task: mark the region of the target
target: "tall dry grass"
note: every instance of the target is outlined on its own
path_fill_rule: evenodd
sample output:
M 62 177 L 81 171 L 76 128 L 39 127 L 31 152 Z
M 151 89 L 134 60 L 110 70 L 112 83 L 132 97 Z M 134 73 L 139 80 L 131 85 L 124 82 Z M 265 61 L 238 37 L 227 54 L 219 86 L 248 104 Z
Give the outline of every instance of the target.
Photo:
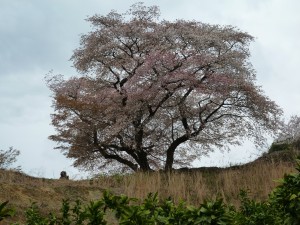
M 122 193 L 129 196 L 139 198 L 145 198 L 149 192 L 158 192 L 160 197 L 163 199 L 170 197 L 177 202 L 183 200 L 192 205 L 197 205 L 201 203 L 206 199 L 213 199 L 218 197 L 222 197 L 226 203 L 239 206 L 239 198 L 238 196 L 241 189 L 250 191 L 250 195 L 257 200 L 264 200 L 272 190 L 278 183 L 274 181 L 281 178 L 287 173 L 295 172 L 294 167 L 289 163 L 269 163 L 261 162 L 252 166 L 242 167 L 238 169 L 228 169 L 220 171 L 193 172 L 187 173 L 178 172 L 172 173 L 147 173 L 149 174 L 140 173 L 124 177 L 120 184 L 123 188 Z
M 203 171 L 180 172 L 166 173 L 155 172 L 147 173 L 138 173 L 126 175 L 102 176 L 88 180 L 82 180 L 78 181 L 37 178 L 30 177 L 20 173 L 10 172 L 0 173 L 0 185 L 2 189 L 8 189 L 0 195 L 0 200 L 5 197 L 12 198 L 14 192 L 13 188 L 19 189 L 23 193 L 28 192 L 28 199 L 32 194 L 35 201 L 39 202 L 39 198 L 45 199 L 48 194 L 51 195 L 51 199 L 57 199 L 57 201 L 63 197 L 74 199 L 78 197 L 84 200 L 93 200 L 100 198 L 104 189 L 108 189 L 117 194 L 124 194 L 131 197 L 142 199 L 146 197 L 149 192 L 153 193 L 158 192 L 159 197 L 163 199 L 170 197 L 176 202 L 183 200 L 192 205 L 197 205 L 203 202 L 204 199 L 213 199 L 217 197 L 222 197 L 226 203 L 239 206 L 239 199 L 238 195 L 241 189 L 250 191 L 251 197 L 257 200 L 264 200 L 272 190 L 278 183 L 274 181 L 281 178 L 288 173 L 295 172 L 295 165 L 294 156 L 289 153 L 285 154 L 273 154 L 273 157 L 264 158 L 248 165 L 240 166 L 219 170 L 210 169 Z
M 240 190 L 249 190 L 250 196 L 256 200 L 265 200 L 276 185 L 280 184 L 276 180 L 280 179 L 286 174 L 296 172 L 295 167 L 295 155 L 289 152 L 284 154 L 280 153 L 272 154 L 272 157 L 267 156 L 247 165 L 241 166 L 236 166 L 231 168 L 215 170 L 216 169 L 209 169 L 201 171 L 162 173 L 158 172 L 144 173 L 137 173 L 129 175 L 101 176 L 90 181 L 90 185 L 94 186 L 98 186 L 104 189 L 110 189 L 117 194 L 124 194 L 131 197 L 142 199 L 146 197 L 149 192 L 153 193 L 158 192 L 160 198 L 164 199 L 170 197 L 176 202 L 183 200 L 192 205 L 197 205 L 201 203 L 206 199 L 213 199 L 218 197 L 222 197 L 226 203 L 239 206 L 239 196 Z

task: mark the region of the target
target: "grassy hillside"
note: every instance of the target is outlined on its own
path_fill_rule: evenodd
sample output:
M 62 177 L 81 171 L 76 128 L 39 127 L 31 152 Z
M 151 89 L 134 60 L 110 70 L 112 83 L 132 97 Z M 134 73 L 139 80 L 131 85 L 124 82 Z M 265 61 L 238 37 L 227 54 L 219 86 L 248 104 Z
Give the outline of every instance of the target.
M 103 190 L 108 189 L 117 194 L 124 194 L 128 196 L 143 199 L 150 192 L 158 192 L 160 197 L 164 199 L 170 196 L 177 202 L 183 199 L 189 204 L 196 205 L 200 204 L 205 199 L 211 199 L 221 195 L 225 201 L 223 202 L 239 206 L 238 193 L 242 189 L 251 191 L 251 197 L 257 200 L 265 200 L 270 192 L 277 184 L 274 180 L 281 178 L 286 173 L 290 173 L 295 171 L 295 155 L 298 153 L 294 151 L 283 151 L 269 154 L 263 156 L 251 163 L 224 169 L 216 168 L 209 168 L 187 169 L 184 171 L 177 171 L 171 174 L 159 173 L 140 173 L 129 175 L 102 176 L 89 180 L 83 180 L 79 181 L 37 178 L 28 176 L 19 172 L 0 170 L 0 203 L 9 200 L 9 205 L 17 209 L 17 213 L 12 221 L 24 221 L 24 210 L 28 208 L 32 202 L 36 202 L 39 207 L 45 214 L 51 211 L 55 211 L 59 209 L 63 198 L 73 201 L 79 199 L 85 202 L 98 199 L 102 196 Z

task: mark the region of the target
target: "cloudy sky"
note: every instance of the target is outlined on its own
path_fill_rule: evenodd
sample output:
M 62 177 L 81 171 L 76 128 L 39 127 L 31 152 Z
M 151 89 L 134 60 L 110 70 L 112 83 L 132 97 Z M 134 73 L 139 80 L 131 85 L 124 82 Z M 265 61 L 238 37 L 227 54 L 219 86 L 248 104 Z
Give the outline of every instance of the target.
M 85 176 L 71 167 L 72 161 L 68 160 L 57 150 L 53 150 L 56 144 L 47 139 L 54 131 L 50 124 L 50 114 L 52 113 L 50 93 L 45 84 L 44 77 L 51 69 L 54 74 L 62 74 L 69 76 L 77 74 L 69 60 L 74 49 L 79 46 L 80 35 L 89 32 L 91 28 L 89 23 L 84 20 L 88 17 L 97 14 L 105 15 L 112 10 L 124 12 L 137 1 L 128 0 L 0 0 L 0 126 L 0 149 L 4 150 L 12 146 L 21 151 L 18 161 L 24 172 L 32 175 L 53 178 L 59 177 L 60 171 L 66 170 L 72 178 L 79 178 Z M 212 24 L 233 25 L 255 37 L 255 42 L 251 44 L 251 61 L 257 72 L 257 82 L 263 89 L 268 96 L 283 108 L 286 118 L 295 114 L 300 115 L 300 76 L 299 72 L 300 58 L 299 54 L 300 48 L 300 1 L 296 0 L 158 0 L 144 0 L 146 5 L 159 5 L 161 12 L 161 17 L 168 20 L 182 19 L 199 21 Z M 203 157 L 200 161 L 199 166 L 215 165 L 226 165 L 245 162 L 254 159 L 260 154 L 252 145 L 247 144 L 229 153 L 215 153 L 208 157 Z

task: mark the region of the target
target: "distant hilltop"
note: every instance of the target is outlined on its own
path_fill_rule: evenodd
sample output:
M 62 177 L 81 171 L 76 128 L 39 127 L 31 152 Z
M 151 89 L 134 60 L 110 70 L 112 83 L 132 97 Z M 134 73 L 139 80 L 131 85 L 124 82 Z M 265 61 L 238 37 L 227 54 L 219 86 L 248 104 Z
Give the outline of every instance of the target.
M 274 140 L 274 143 L 277 144 L 290 144 L 295 142 L 299 140 L 300 140 L 300 129 L 299 131 L 293 134 L 286 134 L 281 136 Z

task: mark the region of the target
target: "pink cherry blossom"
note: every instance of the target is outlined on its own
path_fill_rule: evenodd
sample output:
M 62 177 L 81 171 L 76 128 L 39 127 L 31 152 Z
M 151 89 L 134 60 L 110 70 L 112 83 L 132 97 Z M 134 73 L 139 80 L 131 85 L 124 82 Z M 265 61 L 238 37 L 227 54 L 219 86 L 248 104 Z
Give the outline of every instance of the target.
M 48 77 L 48 84 L 53 93 L 53 106 L 55 111 L 52 115 L 52 123 L 57 132 L 49 138 L 61 144 L 57 147 L 69 157 L 75 159 L 75 165 L 84 169 L 99 169 L 106 168 L 140 170 L 164 169 L 169 170 L 177 166 L 188 166 L 193 160 L 210 151 L 225 148 L 230 144 L 239 144 L 246 138 L 253 139 L 257 145 L 264 141 L 264 134 L 273 133 L 277 128 L 281 113 L 281 109 L 263 93 L 260 87 L 255 84 L 255 73 L 249 61 L 249 43 L 254 39 L 250 35 L 230 26 L 209 25 L 201 22 L 180 20 L 174 21 L 159 20 L 159 10 L 157 6 L 147 7 L 139 3 L 134 5 L 124 15 L 113 11 L 106 16 L 94 15 L 87 20 L 95 27 L 90 33 L 82 36 L 79 48 L 75 50 L 72 59 L 80 75 L 65 80 L 60 76 Z

